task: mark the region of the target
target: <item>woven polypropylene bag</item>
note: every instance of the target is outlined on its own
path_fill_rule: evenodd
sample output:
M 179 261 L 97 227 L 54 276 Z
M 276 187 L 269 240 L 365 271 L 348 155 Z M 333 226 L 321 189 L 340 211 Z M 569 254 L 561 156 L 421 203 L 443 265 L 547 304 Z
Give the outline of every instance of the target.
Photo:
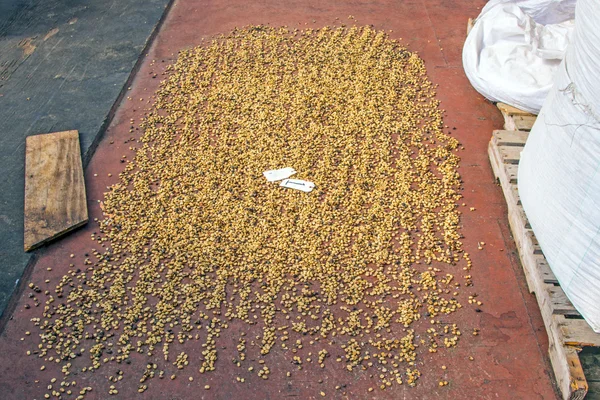
M 573 1 L 530 0 L 522 1 L 492 0 L 486 5 L 477 19 L 466 40 L 463 49 L 463 67 L 466 75 L 474 88 L 488 99 L 505 103 L 533 113 L 538 113 L 554 81 L 554 75 L 563 57 L 573 31 L 572 9 L 566 6 Z
M 519 164 L 518 184 L 521 201 L 535 234 L 552 270 L 569 299 L 594 330 L 600 334 L 600 118 L 600 33 L 594 26 L 600 19 L 600 0 L 580 0 L 577 4 L 575 33 L 565 59 L 556 74 L 555 82 L 529 136 Z

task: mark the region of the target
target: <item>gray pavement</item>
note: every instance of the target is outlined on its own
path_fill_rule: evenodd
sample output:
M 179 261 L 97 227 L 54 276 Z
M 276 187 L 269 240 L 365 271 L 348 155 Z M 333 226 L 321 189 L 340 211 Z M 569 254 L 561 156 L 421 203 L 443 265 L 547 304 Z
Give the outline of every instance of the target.
M 170 0 L 0 0 L 0 316 L 4 312 L 9 300 L 31 257 L 23 251 L 24 148 L 26 135 L 73 129 L 79 130 L 84 166 L 89 160 L 100 137 L 111 117 L 113 108 L 162 16 Z

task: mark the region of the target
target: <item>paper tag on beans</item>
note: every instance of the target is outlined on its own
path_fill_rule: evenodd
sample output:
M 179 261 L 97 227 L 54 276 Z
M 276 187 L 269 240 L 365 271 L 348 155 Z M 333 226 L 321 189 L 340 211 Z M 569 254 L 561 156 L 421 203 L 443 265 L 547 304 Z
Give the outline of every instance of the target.
M 262 173 L 269 182 L 273 182 L 288 178 L 296 173 L 296 169 L 289 167 L 288 167 L 280 169 L 266 171 Z
M 313 182 L 296 179 L 286 179 L 281 182 L 280 186 L 293 189 L 299 190 L 308 193 L 312 191 L 314 189 L 315 185 Z

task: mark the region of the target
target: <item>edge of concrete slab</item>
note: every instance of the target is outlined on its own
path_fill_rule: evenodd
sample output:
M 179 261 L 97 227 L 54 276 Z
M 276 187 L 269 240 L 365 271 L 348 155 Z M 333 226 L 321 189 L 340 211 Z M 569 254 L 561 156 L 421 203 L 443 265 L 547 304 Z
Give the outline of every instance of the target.
M 149 49 L 152 45 L 170 11 L 175 0 L 168 0 L 162 15 L 155 25 L 147 39 L 145 44 L 136 61 L 128 77 L 104 120 L 104 121 L 94 139 L 87 150 L 82 156 L 83 168 L 85 169 L 89 163 L 105 133 L 112 121 L 120 104 L 125 96 L 128 87 L 131 85 L 137 74 Z M 0 324 L 0 332 L 2 328 Z

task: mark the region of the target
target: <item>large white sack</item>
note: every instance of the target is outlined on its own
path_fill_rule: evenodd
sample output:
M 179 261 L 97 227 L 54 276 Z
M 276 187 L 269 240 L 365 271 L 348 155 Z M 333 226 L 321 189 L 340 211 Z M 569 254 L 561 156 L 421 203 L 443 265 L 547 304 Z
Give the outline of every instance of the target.
M 575 92 L 578 96 L 579 103 L 585 102 L 587 111 L 591 113 L 598 119 L 600 118 L 600 30 L 598 25 L 600 24 L 600 1 L 596 0 L 587 0 L 582 2 L 577 7 L 577 27 L 573 35 L 573 43 L 567 54 L 567 66 L 569 74 L 575 86 Z
M 600 333 L 600 120 L 598 116 L 600 101 L 600 38 L 594 30 L 594 21 L 600 21 L 600 0 L 579 0 L 577 7 L 575 35 L 564 62 L 557 71 L 555 83 L 529 136 L 519 164 L 518 187 L 521 200 L 530 223 L 550 266 L 571 302 L 596 332 Z
M 482 10 L 482 14 L 497 4 L 511 2 L 517 4 L 522 11 L 533 19 L 537 23 L 546 25 L 547 24 L 557 24 L 574 18 L 575 10 L 576 0 L 491 0 L 486 4 Z
M 566 1 L 537 0 L 517 1 L 495 0 L 485 6 L 466 39 L 463 51 L 463 67 L 468 78 L 476 90 L 490 100 L 503 102 L 533 113 L 538 113 L 552 85 L 555 72 L 563 58 L 573 30 L 573 20 L 569 19 L 560 23 L 544 25 L 535 21 L 533 17 L 527 14 L 524 10 L 531 12 L 543 21 L 562 20 L 569 17 L 567 3 L 572 4 L 572 0 Z M 548 5 L 547 10 L 542 8 L 543 4 Z

